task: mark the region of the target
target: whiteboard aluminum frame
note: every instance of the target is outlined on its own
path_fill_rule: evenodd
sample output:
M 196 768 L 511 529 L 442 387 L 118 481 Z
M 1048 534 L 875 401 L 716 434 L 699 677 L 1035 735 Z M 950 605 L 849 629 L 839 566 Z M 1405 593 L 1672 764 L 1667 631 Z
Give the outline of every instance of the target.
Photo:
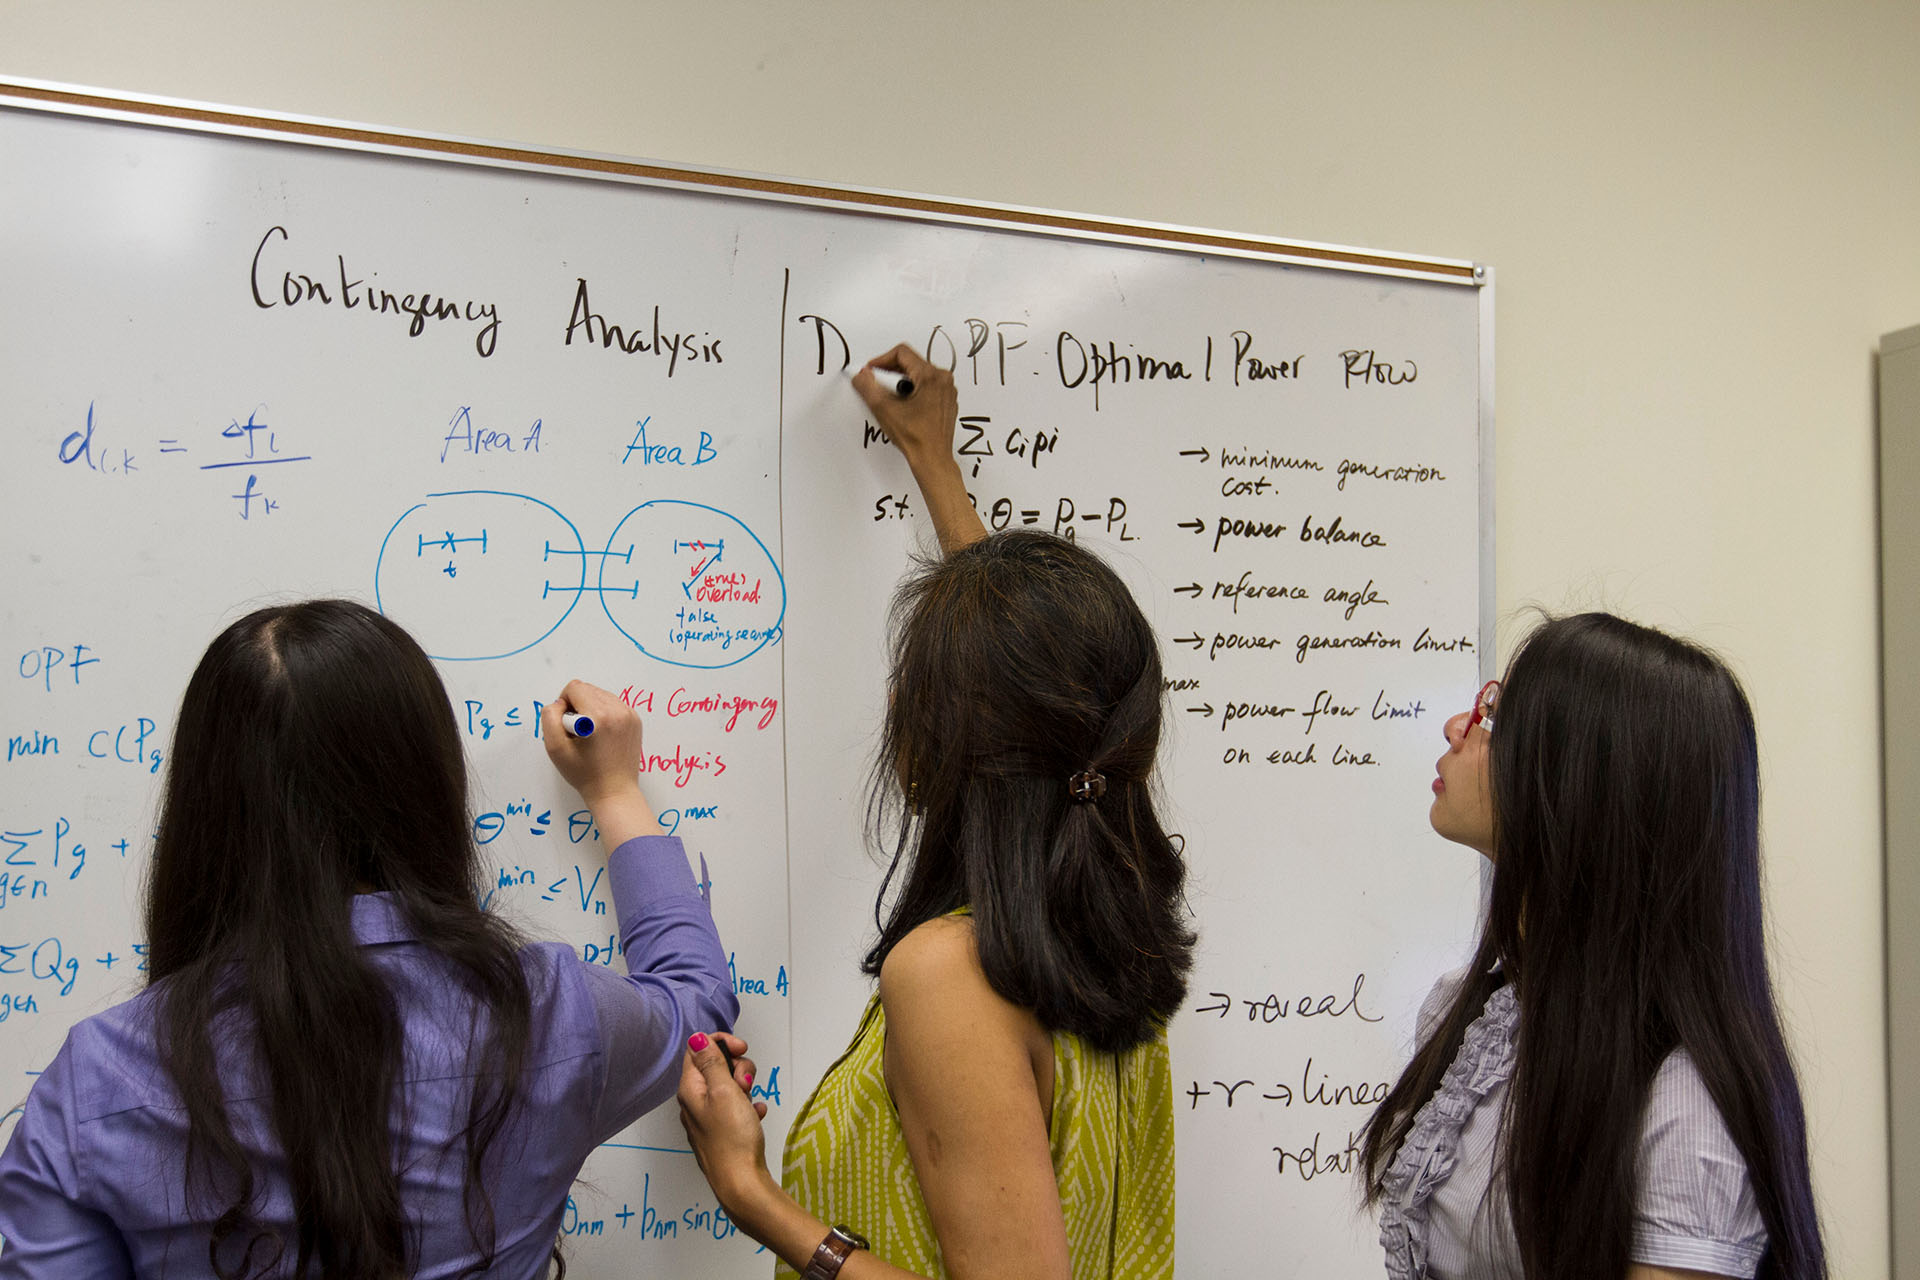
M 1089 215 L 1010 204 L 960 200 L 886 189 L 812 183 L 746 172 L 422 132 L 395 130 L 315 117 L 235 108 L 166 97 L 124 94 L 52 82 L 0 79 L 0 108 L 32 110 L 213 134 L 600 180 L 827 208 L 905 219 L 1242 258 L 1483 288 L 1488 283 L 1483 266 L 1464 260 L 1374 251 L 1350 246 L 1240 234 L 1199 227 Z

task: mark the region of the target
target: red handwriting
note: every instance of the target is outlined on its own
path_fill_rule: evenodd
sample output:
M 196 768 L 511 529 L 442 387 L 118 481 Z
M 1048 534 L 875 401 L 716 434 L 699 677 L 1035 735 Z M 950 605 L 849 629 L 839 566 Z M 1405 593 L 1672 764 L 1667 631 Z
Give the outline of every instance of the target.
M 719 752 L 707 752 L 692 750 L 677 744 L 670 756 L 654 752 L 646 752 L 640 773 L 661 773 L 673 775 L 675 788 L 685 788 L 695 776 L 706 776 L 716 779 L 726 773 L 727 765 Z
M 748 587 L 748 575 L 738 572 L 709 574 L 704 577 L 695 592 L 695 600 L 704 603 L 759 603 L 761 598 L 761 580 L 755 577 Z
M 730 694 L 693 694 L 683 687 L 661 696 L 664 712 L 669 718 L 700 714 L 721 716 L 724 732 L 733 733 L 744 716 L 752 720 L 755 728 L 765 730 L 772 724 L 779 710 L 779 700 L 773 697 Z M 619 695 L 622 702 L 635 709 L 650 714 L 656 711 L 656 691 L 629 685 Z

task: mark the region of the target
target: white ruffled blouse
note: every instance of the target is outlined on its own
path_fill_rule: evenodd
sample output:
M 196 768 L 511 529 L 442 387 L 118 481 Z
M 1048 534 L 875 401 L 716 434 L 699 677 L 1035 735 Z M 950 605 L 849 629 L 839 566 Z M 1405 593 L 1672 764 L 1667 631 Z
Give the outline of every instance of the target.
M 1518 1252 L 1503 1194 L 1491 1194 L 1507 1085 L 1513 1074 L 1518 1007 L 1511 984 L 1496 989 L 1467 1033 L 1433 1096 L 1418 1113 L 1385 1177 L 1380 1236 L 1390 1280 L 1459 1280 L 1521 1275 Z M 1750 1280 L 1765 1254 L 1766 1234 L 1743 1162 L 1688 1054 L 1676 1049 L 1653 1079 L 1640 1144 L 1632 1260 L 1639 1264 L 1701 1271 Z M 1439 980 L 1422 1008 L 1419 1033 L 1423 1041 L 1432 1032 L 1465 975 L 1457 972 Z

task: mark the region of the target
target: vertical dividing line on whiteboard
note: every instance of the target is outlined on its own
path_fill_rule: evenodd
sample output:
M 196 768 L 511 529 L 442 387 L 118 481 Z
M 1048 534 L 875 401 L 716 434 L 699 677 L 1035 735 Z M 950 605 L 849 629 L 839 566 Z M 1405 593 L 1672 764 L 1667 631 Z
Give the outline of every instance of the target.
M 780 696 L 787 713 L 782 719 L 782 779 L 783 823 L 786 851 L 787 956 L 790 966 L 794 960 L 794 934 L 792 842 L 789 767 L 791 708 L 787 685 L 785 656 L 788 648 L 783 622 L 780 655 Z M 786 561 L 787 533 L 784 517 L 785 468 L 784 463 L 785 354 L 791 270 L 784 266 L 777 349 L 779 362 L 776 413 L 777 433 L 776 483 L 777 513 L 782 561 Z M 790 1076 L 793 1072 L 795 1014 L 799 975 L 796 968 L 790 975 L 786 1052 Z M 791 617 L 793 603 L 789 595 L 782 616 Z M 790 572 L 782 568 L 783 584 L 791 581 Z
M 1495 460 L 1494 309 L 1493 268 L 1476 264 L 1479 348 L 1478 427 L 1479 457 L 1479 566 L 1480 586 L 1479 619 L 1481 638 L 1481 680 L 1498 677 L 1498 629 L 1495 548 Z
M 1479 347 L 1478 430 L 1479 450 L 1479 573 L 1480 583 L 1479 624 L 1481 639 L 1480 667 L 1482 681 L 1499 676 L 1497 593 L 1495 550 L 1495 488 L 1494 311 L 1493 268 L 1476 264 Z M 1490 905 L 1493 867 L 1490 861 L 1481 860 L 1479 911 L 1483 918 Z

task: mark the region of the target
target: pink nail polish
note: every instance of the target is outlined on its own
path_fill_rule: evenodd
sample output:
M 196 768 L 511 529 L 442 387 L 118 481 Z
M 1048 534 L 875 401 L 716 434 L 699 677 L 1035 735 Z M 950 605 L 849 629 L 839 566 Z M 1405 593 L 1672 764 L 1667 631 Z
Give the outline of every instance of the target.
M 752 1073 L 750 1071 L 744 1078 L 743 1085 L 750 1087 L 754 1078 Z
M 709 1045 L 708 1037 L 703 1033 L 696 1032 L 688 1039 L 688 1046 L 691 1051 L 696 1053 L 704 1050 Z

